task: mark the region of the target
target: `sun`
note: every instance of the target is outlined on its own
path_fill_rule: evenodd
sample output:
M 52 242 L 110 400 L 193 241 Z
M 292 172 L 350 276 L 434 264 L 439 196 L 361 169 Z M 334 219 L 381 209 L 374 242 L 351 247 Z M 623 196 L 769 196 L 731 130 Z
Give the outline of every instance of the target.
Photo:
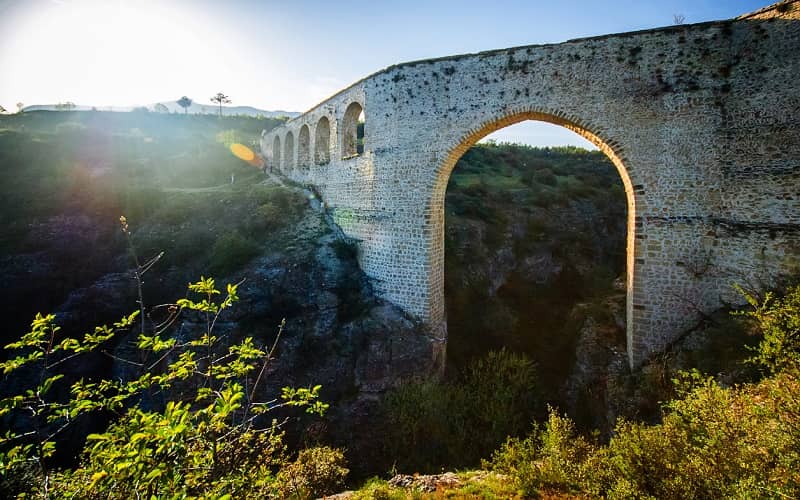
M 211 62 L 227 49 L 219 29 L 211 29 L 209 21 L 188 6 L 173 2 L 88 0 L 32 4 L 14 27 L 14 33 L 2 36 L 13 41 L 13 49 L 0 52 L 6 75 L 2 84 L 10 85 L 16 84 L 14 74 L 24 78 L 29 95 L 52 95 L 55 87 L 60 100 L 82 103 L 117 105 L 144 103 L 183 95 L 190 81 L 205 77 Z

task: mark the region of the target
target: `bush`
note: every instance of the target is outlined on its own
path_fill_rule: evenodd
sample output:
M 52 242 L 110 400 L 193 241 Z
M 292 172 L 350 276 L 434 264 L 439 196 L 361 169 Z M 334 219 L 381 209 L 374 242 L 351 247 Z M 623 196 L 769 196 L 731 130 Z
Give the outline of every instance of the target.
M 55 369 L 66 361 L 91 354 L 109 343 L 118 333 L 138 326 L 139 310 L 111 326 L 100 327 L 82 339 L 61 338 L 53 315 L 36 317 L 29 332 L 21 340 L 5 347 L 13 352 L 0 366 L 6 375 L 22 369 L 40 372 L 33 380 L 34 388 L 0 399 L 0 417 L 10 418 L 14 425 L 0 440 L 0 484 L 11 494 L 23 477 L 13 478 L 26 471 L 25 464 L 35 464 L 36 491 L 43 495 L 85 498 L 184 497 L 188 496 L 265 495 L 277 488 L 275 471 L 284 464 L 282 434 L 276 421 L 261 428 L 259 416 L 281 406 L 304 407 L 308 413 L 322 414 L 328 407 L 317 400 L 320 386 L 309 389 L 284 388 L 280 399 L 261 404 L 253 399 L 270 357 L 248 337 L 240 343 L 227 345 L 213 331 L 219 315 L 238 301 L 237 285 L 228 285 L 226 296 L 216 289 L 214 279 L 202 279 L 188 288 L 199 297 L 180 299 L 174 306 L 173 324 L 181 310 L 204 316 L 209 329 L 203 335 L 183 341 L 147 331 L 144 324 L 135 342 L 138 351 L 128 363 L 137 367 L 129 379 L 78 380 L 66 385 L 65 374 Z M 105 431 L 88 435 L 79 468 L 55 473 L 49 466 L 56 449 L 56 436 L 82 416 L 118 415 Z M 314 454 L 319 466 L 309 481 L 313 488 L 341 473 L 341 460 L 331 453 L 325 462 Z M 146 396 L 160 393 L 179 397 L 160 410 L 144 409 L 153 402 Z M 56 395 L 71 394 L 66 403 Z
M 581 466 L 594 449 L 584 438 L 578 435 L 573 422 L 551 409 L 548 420 L 542 430 L 535 422 L 533 430 L 525 439 L 511 438 L 498 450 L 493 454 L 490 462 L 484 463 L 498 472 L 513 477 L 517 487 L 526 495 L 536 496 L 541 489 L 554 489 L 568 491 L 578 490 L 583 483 L 584 473 Z
M 751 306 L 752 310 L 739 313 L 751 321 L 763 338 L 757 350 L 757 354 L 752 360 L 760 364 L 773 372 L 777 372 L 790 367 L 800 368 L 800 284 L 790 288 L 783 297 L 776 297 L 774 293 L 767 293 L 764 299 L 760 301 L 753 295 L 742 292 Z
M 548 186 L 552 187 L 557 185 L 558 179 L 550 168 L 542 168 L 534 171 L 533 178 L 539 183 Z
M 572 422 L 552 412 L 543 432 L 537 427 L 525 440 L 511 439 L 493 455 L 491 464 L 497 471 L 509 474 L 526 494 L 537 495 L 542 488 L 566 492 L 577 491 L 608 498 L 753 498 L 772 497 L 797 498 L 800 494 L 800 373 L 794 336 L 800 311 L 795 287 L 781 299 L 768 295 L 762 302 L 749 298 L 754 310 L 743 314 L 754 320 L 764 338 L 755 359 L 772 370 L 772 375 L 762 381 L 731 388 L 723 387 L 712 378 L 695 371 L 681 373 L 674 381 L 677 398 L 664 405 L 662 423 L 655 426 L 620 420 L 607 447 L 595 447 L 576 435 Z
M 509 436 L 522 434 L 531 418 L 538 410 L 539 400 L 533 363 L 524 356 L 502 350 L 491 353 L 468 368 L 461 381 L 446 383 L 428 380 L 408 384 L 386 394 L 383 404 L 388 427 L 384 439 L 390 456 L 395 459 L 398 469 L 411 472 L 437 472 L 443 467 L 459 467 L 475 465 Z
M 240 268 L 260 253 L 259 245 L 251 239 L 243 236 L 237 232 L 230 232 L 219 238 L 214 244 L 212 248 L 210 268 L 213 272 L 224 274 L 229 273 Z
M 800 399 L 796 396 L 799 386 L 796 373 L 736 389 L 725 389 L 710 379 L 695 375 L 690 377 L 699 385 L 682 398 L 668 404 L 663 424 L 655 426 L 620 421 L 605 453 L 599 457 L 597 470 L 605 471 L 592 481 L 598 488 L 598 494 L 633 490 L 659 498 L 750 498 L 768 495 L 796 497 L 800 490 L 800 454 L 800 433 L 796 431 L 800 412 Z
M 328 447 L 315 447 L 300 451 L 296 460 L 282 469 L 278 475 L 278 482 L 281 494 L 287 498 L 317 498 L 343 490 L 345 479 L 349 471 L 345 466 L 346 464 L 344 456 L 341 450 Z
M 320 388 L 283 388 L 281 396 L 264 403 L 255 399 L 273 353 L 260 349 L 251 336 L 235 344 L 214 330 L 220 316 L 238 301 L 238 285 L 228 285 L 224 293 L 216 288 L 215 280 L 203 278 L 189 286 L 187 297 L 157 308 L 168 316 L 155 327 L 148 319 L 156 308 L 146 309 L 140 292 L 139 309 L 110 326 L 101 326 L 79 338 L 66 337 L 52 315 L 36 315 L 29 332 L 16 342 L 7 345 L 8 359 L 0 364 L 4 376 L 16 375 L 4 384 L 8 389 L 0 400 L 0 417 L 8 427 L 0 439 L 0 494 L 6 498 L 25 488 L 33 495 L 78 498 L 162 498 L 268 496 L 280 489 L 275 476 L 285 461 L 279 423 L 266 418 L 270 411 L 283 407 L 303 407 L 307 413 L 323 414 L 328 406 L 317 400 Z M 54 472 L 52 463 L 60 437 L 79 421 L 93 420 L 101 422 L 110 417 L 110 426 L 88 436 L 78 468 Z M 127 335 L 131 346 L 113 352 L 128 369 L 113 379 L 97 377 L 75 379 L 66 366 L 90 362 L 99 351 L 107 352 L 123 333 Z M 333 484 L 342 471 L 340 456 L 330 453 L 313 457 L 313 474 L 303 467 L 312 488 Z M 135 274 L 140 291 L 142 275 L 153 263 L 141 264 L 134 251 Z M 195 317 L 198 335 L 192 335 L 192 321 L 178 321 L 184 315 Z M 119 219 L 128 242 L 132 239 L 125 217 Z M 182 334 L 169 336 L 170 328 L 180 323 Z
M 255 231 L 276 231 L 291 226 L 301 217 L 306 205 L 306 200 L 301 196 L 289 190 L 283 189 L 276 189 L 266 192 L 251 192 L 250 194 L 259 204 L 254 215 L 255 219 L 250 225 Z

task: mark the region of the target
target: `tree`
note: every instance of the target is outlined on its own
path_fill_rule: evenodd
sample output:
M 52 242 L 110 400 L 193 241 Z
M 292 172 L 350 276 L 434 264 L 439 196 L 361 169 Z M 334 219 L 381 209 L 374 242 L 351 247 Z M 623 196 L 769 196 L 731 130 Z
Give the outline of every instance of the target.
M 227 104 L 232 102 L 229 97 L 220 92 L 213 96 L 210 100 L 215 103 L 218 103 L 219 107 L 219 116 L 222 117 L 222 105 L 223 103 Z
M 183 108 L 186 115 L 188 109 L 192 104 L 192 99 L 191 99 L 186 96 L 182 96 L 177 102 L 177 104 Z
M 0 113 L 6 113 L 7 111 L 1 104 L 0 107 Z
M 22 113 L 23 112 L 24 104 L 25 103 L 19 102 L 15 104 L 16 105 L 18 109 L 18 113 Z
M 156 103 L 154 106 L 154 112 L 161 113 L 169 113 L 169 110 L 164 104 L 160 103 Z
M 673 21 L 674 25 L 682 25 L 685 23 L 686 19 L 685 15 L 678 13 L 680 14 L 674 14 L 673 17 Z

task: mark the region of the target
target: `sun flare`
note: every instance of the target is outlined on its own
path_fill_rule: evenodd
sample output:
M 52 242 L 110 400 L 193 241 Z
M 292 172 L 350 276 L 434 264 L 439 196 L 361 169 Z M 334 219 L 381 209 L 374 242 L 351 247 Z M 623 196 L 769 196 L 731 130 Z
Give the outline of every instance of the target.
M 162 2 L 94 1 L 56 2 L 33 9 L 14 26 L 16 31 L 11 37 L 17 50 L 1 49 L 6 75 L 26 73 L 35 87 L 52 91 L 53 85 L 60 88 L 60 99 L 102 105 L 122 105 L 141 104 L 144 95 L 156 100 L 184 93 L 188 74 L 196 79 L 203 78 L 210 69 L 209 60 L 220 60 L 220 53 L 228 52 L 219 30 L 208 29 L 208 20 L 186 8 L 178 10 L 176 5 Z

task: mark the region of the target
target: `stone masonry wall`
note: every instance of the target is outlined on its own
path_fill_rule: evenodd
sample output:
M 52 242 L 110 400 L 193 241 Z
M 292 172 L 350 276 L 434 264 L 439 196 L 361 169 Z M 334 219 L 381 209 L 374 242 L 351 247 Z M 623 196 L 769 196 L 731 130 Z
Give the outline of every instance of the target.
M 444 229 L 444 196 L 449 176 L 459 157 L 476 141 L 495 130 L 528 118 L 562 125 L 586 137 L 606 153 L 617 166 L 628 200 L 628 352 L 631 365 L 637 365 L 722 304 L 741 301 L 731 287 L 735 283 L 765 287 L 787 270 L 800 242 L 800 1 L 790 0 L 736 19 L 568 41 L 560 44 L 522 47 L 399 64 L 369 76 L 262 137 L 262 152 L 291 179 L 314 186 L 345 233 L 359 242 L 359 262 L 381 295 L 419 318 L 446 343 L 446 317 L 443 293 Z M 363 155 L 343 155 L 344 113 L 351 102 L 359 102 L 366 115 Z M 315 130 L 322 116 L 330 123 L 330 142 L 317 144 Z M 293 135 L 292 158 L 273 156 L 274 143 L 284 147 L 288 133 Z M 304 147 L 297 137 L 305 124 L 310 128 L 310 155 L 300 154 Z M 329 151 L 330 162 L 318 166 L 314 150 Z

